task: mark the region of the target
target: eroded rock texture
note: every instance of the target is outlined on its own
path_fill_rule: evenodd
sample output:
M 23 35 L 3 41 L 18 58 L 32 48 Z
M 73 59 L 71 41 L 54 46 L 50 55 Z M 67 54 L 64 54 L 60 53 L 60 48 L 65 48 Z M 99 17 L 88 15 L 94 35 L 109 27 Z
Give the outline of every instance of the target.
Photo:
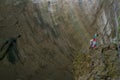
M 72 64 L 76 55 L 82 53 L 88 53 L 88 51 L 89 39 L 92 38 L 93 34 L 98 33 L 99 33 L 100 37 L 99 41 L 101 45 L 102 44 L 109 44 L 111 39 L 115 37 L 114 34 L 115 30 L 114 25 L 114 18 L 113 7 L 111 7 L 112 3 L 112 1 L 102 0 L 47 0 L 0 0 L 0 47 L 7 40 L 11 39 L 10 38 L 18 36 L 20 33 L 21 37 L 17 40 L 17 47 L 19 51 L 20 61 L 19 61 L 15 64 L 14 65 L 8 62 L 7 57 L 5 57 L 0 63 L 0 72 L 1 80 L 74 80 L 74 75 L 72 70 L 73 68 Z
M 90 50 L 89 54 L 81 54 L 78 56 L 76 58 L 74 62 L 74 68 L 75 72 L 74 70 L 75 73 L 74 73 L 76 77 L 75 76 L 75 80 L 118 80 L 120 79 L 119 74 L 120 76 L 119 58 L 117 52 L 115 48 L 109 48 L 104 46 L 104 48 L 100 48 L 97 50 Z

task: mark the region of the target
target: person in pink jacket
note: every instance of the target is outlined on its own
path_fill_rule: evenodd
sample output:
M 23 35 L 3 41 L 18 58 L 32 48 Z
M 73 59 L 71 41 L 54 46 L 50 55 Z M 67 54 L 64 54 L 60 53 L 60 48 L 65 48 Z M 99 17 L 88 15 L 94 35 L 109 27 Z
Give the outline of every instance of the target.
M 95 34 L 93 38 L 93 39 L 90 40 L 90 45 L 89 49 L 92 49 L 90 48 L 95 49 L 96 48 L 98 43 L 97 44 L 97 40 L 98 34 Z

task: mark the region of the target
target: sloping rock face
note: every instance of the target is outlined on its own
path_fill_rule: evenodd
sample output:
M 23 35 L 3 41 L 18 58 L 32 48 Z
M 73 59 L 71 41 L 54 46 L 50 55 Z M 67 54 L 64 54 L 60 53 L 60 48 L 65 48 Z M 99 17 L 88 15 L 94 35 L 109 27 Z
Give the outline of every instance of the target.
M 113 15 L 113 8 L 107 8 L 105 7 L 109 7 L 112 2 L 105 0 L 71 0 L 37 0 L 0 0 L 0 47 L 4 44 L 6 40 L 10 40 L 10 38 L 13 38 L 19 35 L 21 35 L 22 36 L 18 39 L 17 40 L 17 47 L 19 51 L 20 61 L 19 61 L 15 64 L 14 65 L 8 62 L 7 57 L 7 55 L 0 63 L 0 72 L 1 80 L 74 80 L 74 75 L 72 72 L 73 65 L 72 64 L 75 56 L 79 53 L 87 53 L 88 51 L 89 40 L 92 36 L 95 33 L 99 33 L 100 37 L 99 41 L 101 45 L 102 43 L 106 44 L 111 42 L 110 41 L 110 39 L 114 37 L 114 19 L 112 15 Z M 109 41 L 106 41 L 106 39 L 109 40 Z M 108 6 L 105 5 L 107 4 Z
M 120 66 L 119 68 L 120 64 L 119 65 L 120 61 L 120 60 L 118 56 L 118 53 L 115 48 L 108 48 L 104 46 L 103 48 L 99 48 L 98 50 L 92 50 L 88 53 L 90 54 L 81 54 L 78 56 L 77 56 L 75 61 L 74 64 L 75 76 L 76 74 L 75 80 L 119 80 L 120 78 Z
M 90 16 L 94 21 L 94 17 L 96 18 L 94 23 L 92 25 L 93 28 L 91 29 L 95 30 L 95 28 L 98 29 L 98 33 L 100 32 L 99 40 L 100 42 L 98 43 L 102 45 L 100 46 L 99 46 L 97 50 L 93 50 L 87 51 L 89 52 L 85 54 L 83 53 L 79 53 L 75 59 L 73 64 L 74 66 L 73 71 L 75 76 L 75 80 L 118 80 L 120 79 L 119 75 L 120 77 L 120 60 L 118 56 L 119 55 L 117 50 L 116 49 L 116 45 L 112 44 L 111 45 L 112 37 L 114 37 L 114 28 L 112 28 L 113 25 L 116 25 L 115 22 L 112 22 L 112 19 L 116 20 L 112 16 L 112 15 L 116 16 L 115 15 L 113 12 L 114 9 L 115 11 L 115 7 L 112 5 L 117 5 L 113 2 L 106 1 L 108 2 L 102 2 L 102 1 L 98 3 L 102 3 L 101 6 L 102 6 L 102 10 L 100 10 L 100 4 L 98 4 L 99 9 L 98 13 L 96 17 L 95 16 Z M 113 18 L 109 19 L 111 20 L 107 19 L 111 16 Z M 99 25 L 100 26 L 101 24 L 101 27 L 95 27 Z M 108 5 L 109 3 L 109 9 L 107 9 Z M 88 2 L 88 0 L 84 0 L 86 1 Z M 107 12 L 111 12 L 110 14 Z M 97 3 L 99 2 L 97 1 L 96 1 Z M 85 3 L 88 4 L 90 4 L 89 3 Z M 87 14 L 88 12 L 88 11 L 86 12 Z M 101 21 L 102 19 L 103 21 L 103 22 Z M 112 25 L 110 24 L 111 22 L 112 24 Z M 92 9 L 94 8 L 90 8 Z M 89 12 L 90 13 L 91 10 Z M 93 15 L 93 11 L 92 14 Z M 110 27 L 111 26 L 111 29 Z

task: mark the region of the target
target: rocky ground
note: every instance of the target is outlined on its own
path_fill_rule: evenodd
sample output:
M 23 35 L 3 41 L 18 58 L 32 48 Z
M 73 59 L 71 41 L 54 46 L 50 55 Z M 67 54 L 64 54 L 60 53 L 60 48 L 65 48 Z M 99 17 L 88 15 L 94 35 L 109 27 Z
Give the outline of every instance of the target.
M 103 46 L 95 50 L 90 50 L 88 53 L 84 54 L 79 54 L 79 56 L 77 56 L 75 61 L 73 65 L 74 65 L 74 70 L 76 77 L 75 76 L 76 80 L 119 80 L 120 78 L 120 66 L 119 68 L 120 64 L 120 60 L 118 56 L 118 53 L 115 47 L 114 48 L 111 46 L 113 48 L 108 47 L 110 48 Z

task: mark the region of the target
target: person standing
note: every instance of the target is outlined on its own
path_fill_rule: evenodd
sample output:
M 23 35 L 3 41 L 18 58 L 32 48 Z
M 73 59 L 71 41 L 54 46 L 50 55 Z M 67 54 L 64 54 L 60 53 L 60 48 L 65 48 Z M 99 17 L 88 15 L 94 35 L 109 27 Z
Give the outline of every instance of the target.
M 96 49 L 98 45 L 97 39 L 98 35 L 99 34 L 96 34 L 92 37 L 94 38 L 90 40 L 90 45 L 89 49 Z

